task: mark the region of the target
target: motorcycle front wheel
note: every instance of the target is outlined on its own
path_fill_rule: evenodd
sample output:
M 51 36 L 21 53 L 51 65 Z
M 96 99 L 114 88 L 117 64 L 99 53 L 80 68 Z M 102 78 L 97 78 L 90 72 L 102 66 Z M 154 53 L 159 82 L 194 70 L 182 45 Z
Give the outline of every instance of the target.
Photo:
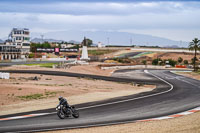
M 65 117 L 65 113 L 64 115 L 63 111 L 59 110 L 58 109 L 57 114 L 60 119 L 64 119 Z

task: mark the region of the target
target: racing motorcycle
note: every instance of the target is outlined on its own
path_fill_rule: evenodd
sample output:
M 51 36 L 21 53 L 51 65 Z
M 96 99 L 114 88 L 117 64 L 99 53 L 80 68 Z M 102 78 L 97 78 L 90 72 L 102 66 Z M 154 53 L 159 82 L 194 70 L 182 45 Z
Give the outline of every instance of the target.
M 78 110 L 75 110 L 77 109 L 73 106 L 71 106 L 68 108 L 62 105 L 57 105 L 56 110 L 57 110 L 57 114 L 60 119 L 64 119 L 65 117 L 69 117 L 68 118 L 73 116 L 75 118 L 79 118 L 79 114 Z

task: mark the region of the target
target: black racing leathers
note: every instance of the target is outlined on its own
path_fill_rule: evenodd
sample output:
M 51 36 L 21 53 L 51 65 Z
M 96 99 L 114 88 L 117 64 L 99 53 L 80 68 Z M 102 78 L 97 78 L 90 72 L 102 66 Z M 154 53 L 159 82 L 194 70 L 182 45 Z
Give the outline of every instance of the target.
M 70 107 L 66 99 L 64 98 L 60 100 L 59 104 L 65 106 L 66 108 L 70 108 Z

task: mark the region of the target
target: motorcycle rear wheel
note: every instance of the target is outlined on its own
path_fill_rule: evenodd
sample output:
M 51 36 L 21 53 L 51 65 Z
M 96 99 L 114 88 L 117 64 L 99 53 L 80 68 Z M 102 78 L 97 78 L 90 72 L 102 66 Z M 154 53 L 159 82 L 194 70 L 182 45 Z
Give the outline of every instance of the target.
M 78 110 L 74 109 L 73 112 L 72 116 L 75 118 L 79 118 L 79 114 Z

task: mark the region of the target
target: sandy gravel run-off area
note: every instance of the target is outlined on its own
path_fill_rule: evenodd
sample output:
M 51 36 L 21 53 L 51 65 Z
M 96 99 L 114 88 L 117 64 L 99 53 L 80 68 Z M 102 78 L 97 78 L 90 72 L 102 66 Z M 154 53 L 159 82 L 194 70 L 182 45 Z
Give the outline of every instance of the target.
M 11 74 L 11 79 L 7 80 L 5 79 L 0 79 L 0 85 L 1 83 L 0 90 L 0 115 L 30 111 L 49 108 L 54 108 L 58 103 L 57 97 L 61 95 L 67 98 L 70 104 L 77 104 L 82 103 L 102 100 L 110 98 L 124 96 L 142 92 L 146 91 L 150 91 L 156 87 L 154 86 L 147 85 L 139 87 L 130 84 L 111 82 L 99 80 L 80 78 L 69 77 L 55 76 L 44 75 L 32 74 Z M 36 96 L 37 100 L 34 99 L 34 94 L 38 94 L 40 96 Z M 36 75 L 39 80 L 33 80 Z
M 195 79 L 200 80 L 200 74 L 192 72 L 176 72 L 176 74 L 178 74 L 188 77 Z
M 162 120 L 158 121 L 142 122 L 133 123 L 117 125 L 109 126 L 98 127 L 88 128 L 67 130 L 51 131 L 47 133 L 51 133 L 94 133 L 199 133 L 200 131 L 200 112 L 196 113 L 194 113 L 194 114 L 181 117 L 172 119 Z

